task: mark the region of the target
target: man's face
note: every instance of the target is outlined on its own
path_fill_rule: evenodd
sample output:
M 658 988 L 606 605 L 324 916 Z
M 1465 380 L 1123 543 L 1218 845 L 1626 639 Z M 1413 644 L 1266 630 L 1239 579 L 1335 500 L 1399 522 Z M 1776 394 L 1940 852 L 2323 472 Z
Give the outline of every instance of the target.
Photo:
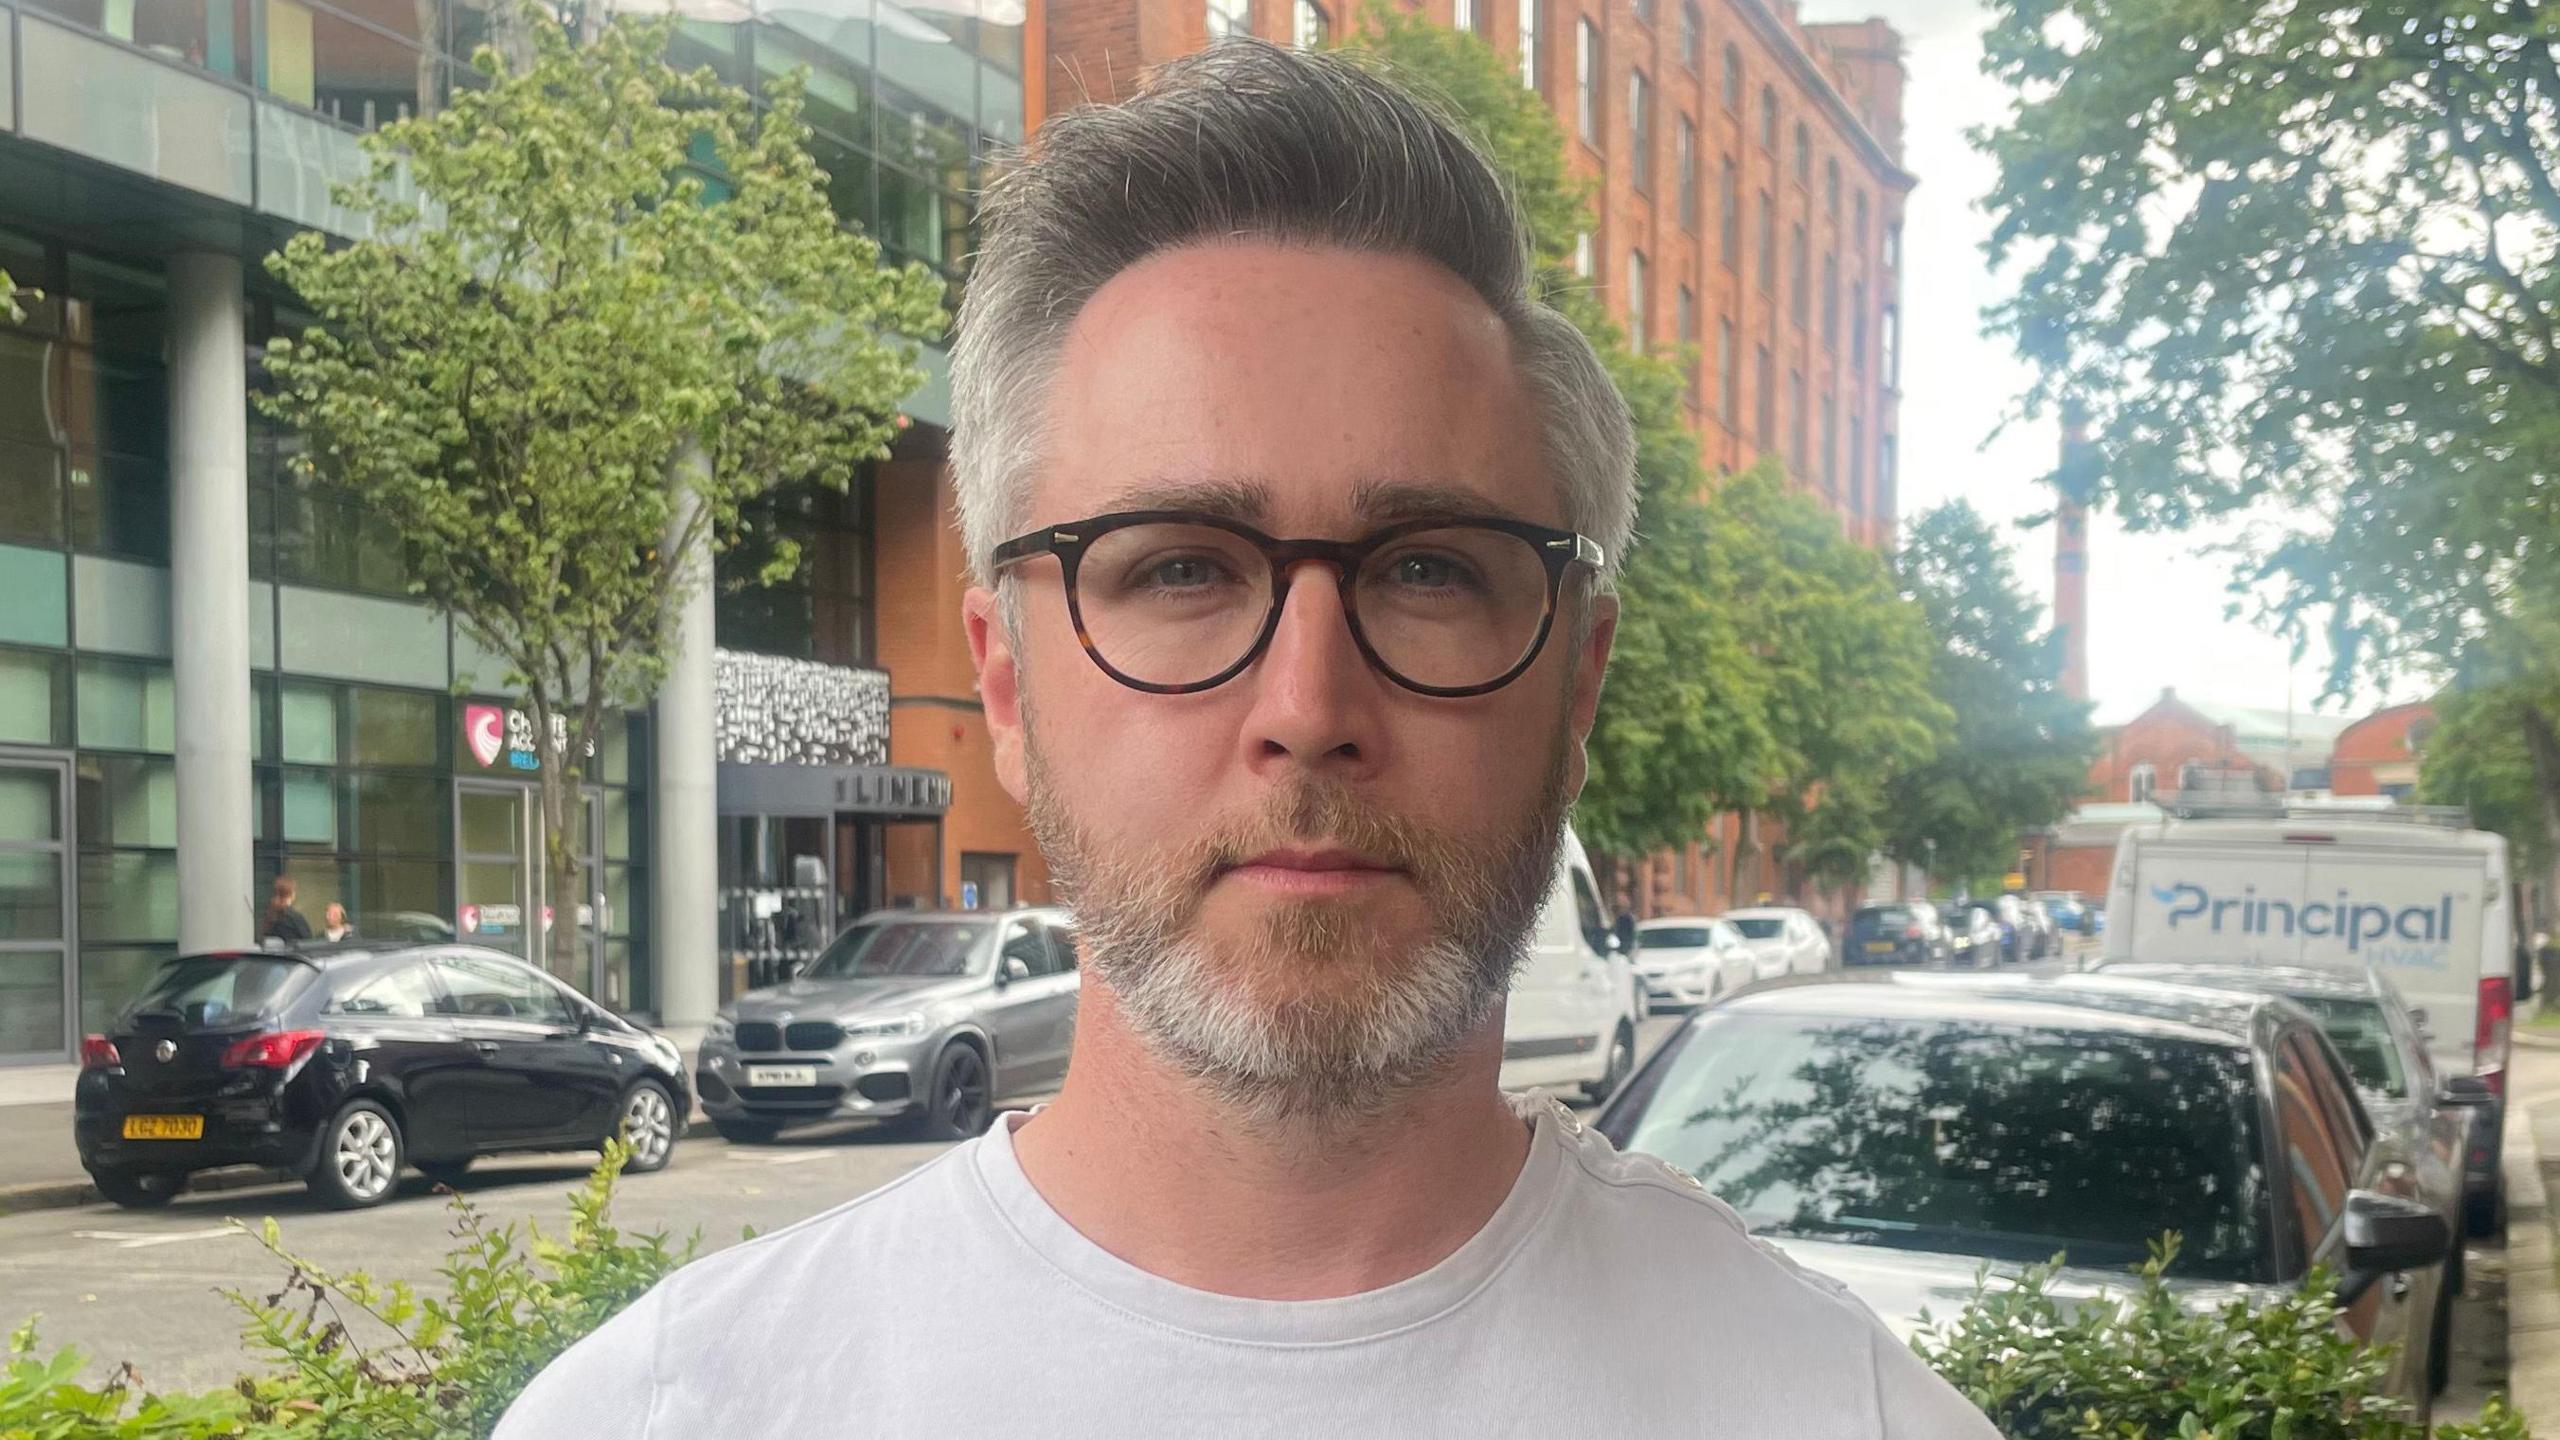
M 1025 804 L 1086 939 L 1088 968 L 1155 1053 L 1238 1097 L 1298 1114 L 1374 1103 L 1439 1070 L 1468 1036 L 1489 1025 L 1552 871 L 1563 809 L 1577 789 L 1615 614 L 1571 572 L 1551 635 L 1532 667 L 1502 690 L 1455 700 L 1411 693 L 1371 668 L 1352 639 L 1332 567 L 1304 563 L 1282 578 L 1282 619 L 1258 661 L 1222 686 L 1190 695 L 1147 694 L 1110 678 L 1079 649 L 1057 560 L 1043 556 L 1013 570 L 1020 632 L 1006 636 L 993 595 L 973 591 L 967 615 L 1003 782 Z M 1052 394 L 1043 462 L 1027 496 L 1026 529 L 1136 508 L 1209 509 L 1281 538 L 1354 539 L 1430 506 L 1564 527 L 1564 514 L 1506 331 L 1492 310 L 1447 271 L 1415 259 L 1255 243 L 1191 247 L 1157 256 L 1106 284 L 1074 322 Z

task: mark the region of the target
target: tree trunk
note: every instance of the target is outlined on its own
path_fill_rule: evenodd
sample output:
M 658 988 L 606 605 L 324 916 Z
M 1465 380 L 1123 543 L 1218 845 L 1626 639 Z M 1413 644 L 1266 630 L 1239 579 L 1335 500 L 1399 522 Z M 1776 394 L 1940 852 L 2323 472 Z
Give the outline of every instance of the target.
M 555 743 L 555 723 L 559 720 L 545 699 L 533 699 L 536 748 L 540 757 L 538 796 L 542 816 L 544 889 L 543 902 L 552 915 L 543 932 L 541 961 L 556 978 L 584 992 L 592 979 L 584 962 L 577 908 L 583 894 L 575 808 L 582 798 L 582 768 L 572 763 L 569 747 Z
M 2560 898 L 2560 733 L 2538 703 L 2527 699 L 2519 708 L 2526 745 L 2534 776 L 2536 800 L 2542 824 L 2546 862 L 2544 896 Z M 2522 914 L 2512 917 L 2519 926 L 2526 922 Z M 2530 935 L 2518 937 L 2529 945 Z

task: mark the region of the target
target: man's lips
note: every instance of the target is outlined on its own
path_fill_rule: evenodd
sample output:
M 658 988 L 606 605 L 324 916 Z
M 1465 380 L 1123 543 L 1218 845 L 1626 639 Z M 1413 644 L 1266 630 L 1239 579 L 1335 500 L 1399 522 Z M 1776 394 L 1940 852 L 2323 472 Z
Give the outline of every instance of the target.
M 1282 848 L 1265 851 L 1222 868 L 1221 878 L 1232 877 L 1272 889 L 1298 894 L 1337 894 L 1406 873 L 1401 867 L 1348 850 L 1332 848 Z

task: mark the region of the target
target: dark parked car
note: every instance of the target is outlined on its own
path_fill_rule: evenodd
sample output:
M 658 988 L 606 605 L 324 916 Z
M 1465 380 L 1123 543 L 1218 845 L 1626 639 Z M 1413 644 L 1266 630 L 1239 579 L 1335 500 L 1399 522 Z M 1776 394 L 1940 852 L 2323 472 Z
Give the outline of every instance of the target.
M 2014 963 L 2029 958 L 2032 939 L 2029 924 L 2019 903 L 2014 897 L 2005 895 L 1961 901 L 1962 908 L 1988 918 L 1996 940 L 1993 954 L 1984 954 L 1977 948 L 1975 963 L 1986 966 L 1999 961 Z
M 1950 964 L 1980 968 L 1995 968 L 2006 955 L 2007 936 L 1995 912 L 1984 908 L 1977 902 L 1948 901 L 1941 904 L 1950 936 Z
M 2443 1211 L 2417 1192 L 2405 1133 L 2373 1122 L 2338 1055 L 2309 1014 L 2280 997 L 2100 976 L 2040 978 L 1897 974 L 1878 981 L 1819 980 L 1738 996 L 1689 1020 L 1605 1107 L 1597 1127 L 1621 1148 L 1648 1153 L 1693 1176 L 1804 1267 L 1839 1279 L 1900 1333 L 1960 1310 L 1979 1270 L 2001 1275 L 2062 1255 L 2052 1291 L 2064 1301 L 2117 1293 L 2163 1231 L 2182 1236 L 2167 1277 L 2183 1303 L 2201 1310 L 2299 1285 L 2318 1264 L 2339 1275 L 2347 1329 L 2369 1346 L 2394 1345 L 2386 1385 L 2424 1416 L 2446 1343 L 2444 1289 L 2452 1232 Z
M 1847 967 L 1887 964 L 1913 965 L 1945 962 L 1951 955 L 1949 932 L 1936 906 L 1923 900 L 1865 905 L 1854 912 L 1842 950 L 1842 962 Z
M 667 1165 L 692 1099 L 676 1045 L 608 1012 L 535 968 L 497 952 L 469 945 L 350 946 L 196 954 L 167 962 L 105 1033 L 85 1038 L 75 1096 L 75 1135 L 82 1162 L 103 1195 L 122 1206 L 163 1205 L 199 1170 L 250 1163 L 296 1173 L 322 1202 L 345 1208 L 377 1204 L 394 1194 L 404 1162 L 439 1181 L 459 1176 L 477 1156 L 491 1152 L 590 1149 L 623 1135 L 631 1149 L 628 1170 L 650 1172 Z

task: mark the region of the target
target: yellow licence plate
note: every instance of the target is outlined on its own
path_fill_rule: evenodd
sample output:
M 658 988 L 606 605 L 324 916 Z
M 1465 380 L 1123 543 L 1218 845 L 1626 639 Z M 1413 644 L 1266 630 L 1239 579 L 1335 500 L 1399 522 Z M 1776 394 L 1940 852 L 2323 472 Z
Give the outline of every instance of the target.
M 197 1140 L 202 1137 L 204 1121 L 201 1115 L 130 1115 L 124 1119 L 123 1138 L 130 1140 Z

